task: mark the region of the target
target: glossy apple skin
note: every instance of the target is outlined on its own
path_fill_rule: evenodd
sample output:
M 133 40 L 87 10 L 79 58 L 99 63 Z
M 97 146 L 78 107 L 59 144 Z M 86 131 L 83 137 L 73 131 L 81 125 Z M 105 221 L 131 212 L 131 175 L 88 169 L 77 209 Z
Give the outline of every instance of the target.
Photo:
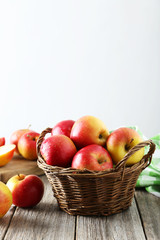
M 31 160 L 35 160 L 37 159 L 36 144 L 36 143 L 38 139 L 40 134 L 36 132 L 32 131 L 30 131 L 22 135 L 18 142 L 18 149 L 20 154 L 26 159 Z
M 7 213 L 10 208 L 12 204 L 12 194 L 8 187 L 4 183 L 0 181 L 0 218 L 1 218 Z
M 93 116 L 84 116 L 77 120 L 74 124 L 71 131 L 70 137 L 75 144 L 78 149 L 82 148 L 88 145 L 95 144 L 102 145 L 100 146 L 105 146 L 106 140 L 109 134 L 109 132 L 104 123 L 99 119 Z
M 0 147 L 0 167 L 4 166 L 5 165 L 9 162 L 10 162 L 13 157 L 14 152 L 16 148 L 16 145 L 12 144 L 6 144 L 8 145 L 4 145 Z
M 14 176 L 8 180 L 7 184 L 6 184 L 12 193 L 13 200 L 13 204 L 16 206 L 24 208 L 28 207 L 32 207 L 38 204 L 41 200 L 43 196 L 44 192 L 44 185 L 42 181 L 38 176 L 34 175 L 28 175 L 20 174 Z
M 93 145 L 89 145 L 79 150 L 75 155 L 73 159 L 71 167 L 74 168 L 83 170 L 84 169 L 99 171 L 103 171 L 104 170 L 113 168 L 113 163 L 111 157 L 108 152 L 105 148 L 101 146 L 96 144 L 91 144 Z
M 51 136 L 46 139 L 42 142 L 40 150 L 41 154 L 48 165 L 63 167 L 69 167 L 73 158 L 73 157 L 77 151 L 77 150 L 74 144 L 71 139 L 64 135 L 54 135 L 56 136 Z
M 58 123 L 52 128 L 51 135 L 64 135 L 68 137 L 70 137 L 70 134 L 73 124 L 76 122 L 72 120 L 65 120 L 63 121 L 62 121 Z
M 15 144 L 16 146 L 15 152 L 18 154 L 19 154 L 18 147 L 18 142 L 21 136 L 26 133 L 32 130 L 26 129 L 20 129 L 18 130 L 17 130 L 11 134 L 10 138 L 10 142 L 11 144 Z
M 110 134 L 108 138 L 106 143 L 106 147 L 110 154 L 115 164 L 117 164 L 120 160 L 124 159 L 123 158 L 128 152 L 132 147 L 143 141 L 138 133 L 133 129 L 127 128 L 128 127 L 123 127 L 118 129 L 117 129 Z M 126 166 L 130 166 L 140 161 L 144 155 L 144 147 L 136 152 L 127 160 L 126 165 Z
M 0 146 L 6 145 L 5 144 L 5 138 L 3 137 L 1 138 L 0 139 Z

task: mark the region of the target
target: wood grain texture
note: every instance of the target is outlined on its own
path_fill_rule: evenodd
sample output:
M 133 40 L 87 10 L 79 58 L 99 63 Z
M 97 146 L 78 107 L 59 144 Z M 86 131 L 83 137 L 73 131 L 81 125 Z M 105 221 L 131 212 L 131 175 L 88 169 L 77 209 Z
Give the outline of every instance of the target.
M 87 239 L 88 240 L 107 240 L 105 239 L 114 240 L 133 240 L 131 239 L 138 240 L 145 240 L 145 237 L 139 216 L 138 211 L 136 207 L 135 200 L 133 200 L 132 206 L 128 209 L 124 211 L 121 213 L 106 217 L 84 217 L 80 216 L 77 218 L 76 239 L 77 240 Z
M 74 240 L 75 230 L 75 216 L 70 216 L 64 212 L 60 210 L 54 197 L 52 191 L 51 186 L 45 176 L 43 176 L 42 179 L 44 183 L 45 187 L 45 192 L 44 196 L 42 200 L 38 205 L 33 208 L 27 209 L 17 208 L 11 221 L 10 226 L 5 236 L 4 240 L 18 240 L 16 239 L 25 240 L 41 240 L 43 239 L 48 240 L 52 239 L 61 240 Z
M 0 218 L 0 240 L 3 239 L 4 239 L 4 237 L 8 229 L 12 218 L 15 211 L 15 209 L 16 207 L 12 205 L 10 209 L 3 218 Z
M 136 193 L 136 199 L 141 216 L 143 223 L 145 231 L 146 237 L 147 235 L 147 240 L 159 240 L 160 238 L 160 198 L 157 197 L 145 191 L 139 190 L 137 190 Z
M 45 173 L 38 167 L 37 162 L 38 161 L 33 161 L 27 160 L 21 157 L 22 156 L 15 155 L 11 160 L 9 163 L 2 167 L 0 167 L 0 173 L 1 181 L 5 182 L 5 183 L 7 182 L 9 178 L 19 173 L 22 173 L 27 175 L 29 174 L 42 175 Z

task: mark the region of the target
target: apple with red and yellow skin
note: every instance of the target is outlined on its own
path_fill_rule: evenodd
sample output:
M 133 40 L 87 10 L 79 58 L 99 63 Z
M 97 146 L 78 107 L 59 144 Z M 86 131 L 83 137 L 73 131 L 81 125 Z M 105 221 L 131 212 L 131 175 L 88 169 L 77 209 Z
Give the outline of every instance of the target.
M 48 165 L 63 167 L 70 167 L 73 157 L 77 151 L 77 150 L 74 144 L 70 138 L 64 135 L 55 135 L 47 138 L 43 141 L 41 145 L 40 152 L 42 156 Z
M 51 135 L 67 135 L 65 136 L 70 137 L 70 134 L 73 124 L 76 122 L 72 120 L 65 120 L 63 121 L 62 121 L 58 123 L 52 128 Z
M 133 129 L 125 127 L 121 127 L 112 132 L 109 136 L 107 140 L 106 145 L 107 149 L 111 156 L 114 163 L 116 164 L 121 160 L 122 160 L 125 155 L 127 154 L 130 149 L 139 143 L 143 141 L 139 134 Z M 129 158 L 126 162 L 126 166 L 130 166 L 140 161 L 144 155 L 144 147 L 136 152 L 131 156 Z
M 18 130 L 17 130 L 11 134 L 10 138 L 10 142 L 11 144 L 15 144 L 16 146 L 15 152 L 18 154 L 19 154 L 18 147 L 18 142 L 21 136 L 26 133 L 32 130 L 26 129 L 20 129 Z
M 22 135 L 18 142 L 18 150 L 21 155 L 26 159 L 31 160 L 35 160 L 37 159 L 36 144 L 36 143 L 38 139 L 40 134 L 34 131 L 30 131 Z
M 43 196 L 44 192 L 44 185 L 42 181 L 38 176 L 34 175 L 28 175 L 21 174 L 13 176 L 9 179 L 6 185 L 10 190 L 12 194 L 13 202 L 14 205 L 20 207 L 24 208 L 28 207 L 32 207 L 38 204 L 41 200 Z
M 83 116 L 75 122 L 71 130 L 71 132 L 70 137 L 75 144 L 78 149 L 82 148 L 88 145 L 95 144 L 102 145 L 100 146 L 105 146 L 106 140 L 109 135 L 109 132 L 104 123 L 99 119 L 93 116 Z
M 105 148 L 101 146 L 96 144 L 91 144 L 93 145 L 89 145 L 79 150 L 75 155 L 73 159 L 71 167 L 74 168 L 83 170 L 84 169 L 99 171 L 101 171 L 113 168 L 113 163 L 111 157 L 108 152 Z
M 16 145 L 12 144 L 7 144 L 0 147 L 0 167 L 4 166 L 5 165 L 9 162 L 10 162 L 13 157 L 14 152 L 16 148 Z
M 4 183 L 0 181 L 0 218 L 1 218 L 7 213 L 10 208 L 12 204 L 12 194 L 8 187 Z
M 6 145 L 5 144 L 5 138 L 3 137 L 1 138 L 0 139 L 0 146 Z

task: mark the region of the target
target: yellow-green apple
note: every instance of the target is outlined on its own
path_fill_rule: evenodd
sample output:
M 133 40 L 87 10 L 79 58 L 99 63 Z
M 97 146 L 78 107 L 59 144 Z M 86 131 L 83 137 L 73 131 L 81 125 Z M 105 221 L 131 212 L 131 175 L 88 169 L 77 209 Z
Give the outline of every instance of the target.
M 5 144 L 5 139 L 6 138 L 2 137 L 0 139 L 0 146 L 6 145 Z
M 77 147 L 79 149 L 88 145 L 93 144 L 97 144 L 103 146 L 105 146 L 106 140 L 109 134 L 109 132 L 104 123 L 99 119 L 93 116 L 85 116 L 83 117 L 82 117 L 75 122 L 71 130 L 70 138 L 71 138 Z
M 77 151 L 77 150 L 74 144 L 70 138 L 64 135 L 55 135 L 47 138 L 42 142 L 40 150 L 42 156 L 48 165 L 63 167 L 69 167 L 71 164 L 73 157 Z
M 117 164 L 120 160 L 124 159 L 123 158 L 128 152 L 132 147 L 143 141 L 139 134 L 133 129 L 125 127 L 121 127 L 112 132 L 109 136 L 106 143 L 107 150 L 108 150 L 111 156 L 114 163 Z M 126 163 L 126 166 L 129 166 L 134 164 L 140 161 L 144 155 L 144 147 L 136 152 L 131 156 L 129 158 Z
M 36 143 L 38 139 L 40 134 L 34 131 L 30 131 L 26 133 L 21 136 L 18 142 L 18 150 L 21 155 L 26 159 L 31 160 L 35 160 L 37 159 L 36 144 Z
M 105 148 L 101 146 L 96 144 L 91 144 L 93 145 L 89 145 L 81 149 L 77 152 L 73 158 L 72 164 L 71 167 L 78 169 L 82 169 L 80 170 L 86 169 L 98 171 L 102 171 L 104 170 L 113 168 L 113 163 L 111 157 L 108 152 Z
M 0 181 L 0 218 L 1 218 L 7 213 L 10 208 L 12 204 L 12 194 L 8 187 L 4 183 Z
M 13 176 L 9 179 L 6 185 L 7 185 L 11 192 L 12 193 L 13 203 L 16 206 L 25 208 L 26 207 L 32 207 L 38 204 L 41 200 L 43 196 L 44 192 L 44 185 L 42 181 L 38 176 L 34 175 L 28 175 L 21 174 Z
M 15 144 L 16 146 L 15 152 L 18 154 L 19 154 L 18 147 L 18 142 L 21 136 L 26 133 L 30 131 L 29 129 L 20 129 L 18 130 L 17 130 L 11 134 L 10 138 L 10 142 L 11 144 Z
M 4 166 L 5 165 L 12 159 L 16 146 L 17 145 L 11 144 L 7 144 L 0 147 L 0 167 Z
M 72 120 L 65 120 L 63 121 L 62 121 L 58 123 L 52 128 L 51 135 L 67 135 L 65 136 L 70 137 L 70 134 L 73 124 L 76 122 Z

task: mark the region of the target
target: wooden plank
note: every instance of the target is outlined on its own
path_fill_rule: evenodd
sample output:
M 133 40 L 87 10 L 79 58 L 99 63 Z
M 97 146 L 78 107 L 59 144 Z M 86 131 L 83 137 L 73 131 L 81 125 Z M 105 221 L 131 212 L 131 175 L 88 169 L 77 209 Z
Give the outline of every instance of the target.
M 137 190 L 136 193 L 136 199 L 139 209 L 143 223 L 145 233 L 147 237 L 147 240 L 159 240 L 160 238 L 160 199 L 152 194 L 145 191 L 139 190 Z
M 44 175 L 42 179 L 45 185 L 45 192 L 44 196 L 42 200 L 38 205 L 33 208 L 28 209 L 16 208 L 16 210 L 13 217 L 9 228 L 4 239 L 7 240 L 15 240 L 19 239 L 24 240 L 28 239 L 31 240 L 51 239 L 62 240 L 74 240 L 75 230 L 75 217 L 71 216 L 64 212 L 59 209 L 57 202 L 53 195 L 50 183 L 48 181 Z
M 139 240 L 144 240 L 146 239 L 144 234 L 143 229 L 136 205 L 135 200 L 133 200 L 132 206 L 128 209 L 120 213 L 111 216 L 105 217 L 85 217 L 81 216 L 77 217 L 76 239 L 77 240 L 85 239 L 90 240 L 105 240 L 107 239 L 112 240 L 117 240 L 121 239 L 126 240 L 130 239 Z
M 2 181 L 6 183 L 10 177 L 11 177 L 18 174 L 18 173 L 22 173 L 27 175 L 29 174 L 42 175 L 45 173 L 38 167 L 37 162 L 38 161 L 33 161 L 25 159 L 18 155 L 15 155 L 11 160 L 9 163 L 2 167 L 0 167 L 0 169 L 1 181 Z
M 5 234 L 7 231 L 9 227 L 10 223 L 10 222 L 15 211 L 15 209 L 16 207 L 12 205 L 8 212 L 1 218 L 0 219 L 0 240 L 2 240 L 4 238 Z M 1 173 L 0 175 L 0 182 L 1 180 Z
M 4 218 L 0 218 L 0 240 L 4 239 L 4 237 L 8 229 L 12 218 L 15 211 L 15 209 L 16 207 L 12 205 L 10 209 L 5 215 L 5 216 L 2 217 Z

